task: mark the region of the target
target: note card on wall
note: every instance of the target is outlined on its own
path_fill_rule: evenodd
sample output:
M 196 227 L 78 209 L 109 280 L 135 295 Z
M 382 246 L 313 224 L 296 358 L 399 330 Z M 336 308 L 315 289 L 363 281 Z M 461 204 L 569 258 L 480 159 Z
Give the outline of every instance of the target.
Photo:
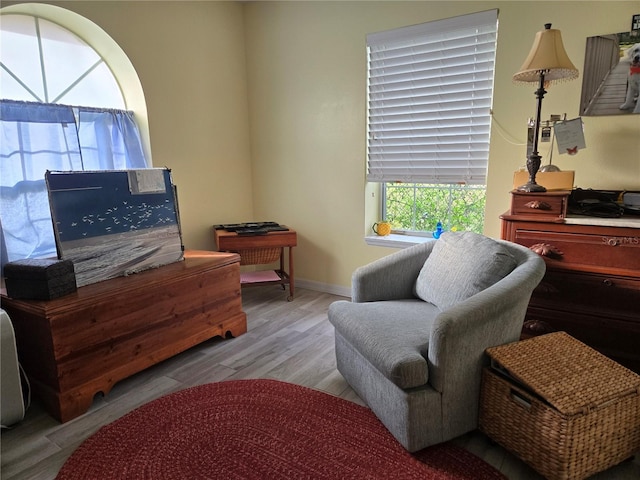
M 582 119 L 579 116 L 578 118 L 560 122 L 555 124 L 554 127 L 559 153 L 564 154 L 575 155 L 580 150 L 586 148 L 586 145 L 584 136 Z

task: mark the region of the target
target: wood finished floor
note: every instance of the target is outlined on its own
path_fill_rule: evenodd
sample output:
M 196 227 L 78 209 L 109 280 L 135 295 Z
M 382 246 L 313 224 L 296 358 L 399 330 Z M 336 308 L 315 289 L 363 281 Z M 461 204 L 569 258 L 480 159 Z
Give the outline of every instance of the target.
M 269 378 L 282 380 L 321 390 L 360 404 L 364 404 L 339 374 L 335 366 L 333 330 L 325 315 L 330 303 L 343 297 L 301 289 L 297 289 L 295 301 L 285 302 L 285 294 L 277 286 L 243 289 L 243 305 L 248 317 L 248 333 L 234 339 L 213 339 L 118 383 L 106 397 L 97 395 L 89 412 L 65 424 L 60 424 L 44 412 L 35 398 L 24 420 L 9 430 L 2 429 L 0 478 L 4 480 L 52 480 L 69 455 L 89 436 L 102 426 L 109 423 L 135 408 L 161 396 L 198 384 L 234 379 L 257 378 Z M 454 441 L 500 470 L 511 480 L 541 479 L 542 477 L 501 447 L 493 444 L 480 432 L 472 432 Z M 592 477 L 597 480 L 640 480 L 640 454 L 633 459 Z

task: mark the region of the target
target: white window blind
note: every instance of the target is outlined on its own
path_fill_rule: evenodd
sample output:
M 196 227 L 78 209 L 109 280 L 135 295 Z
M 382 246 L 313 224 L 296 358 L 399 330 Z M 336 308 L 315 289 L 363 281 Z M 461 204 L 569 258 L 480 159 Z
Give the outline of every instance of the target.
M 492 99 L 497 28 L 497 9 L 367 35 L 368 70 L 368 182 L 451 183 L 485 184 L 490 140 L 490 111 Z

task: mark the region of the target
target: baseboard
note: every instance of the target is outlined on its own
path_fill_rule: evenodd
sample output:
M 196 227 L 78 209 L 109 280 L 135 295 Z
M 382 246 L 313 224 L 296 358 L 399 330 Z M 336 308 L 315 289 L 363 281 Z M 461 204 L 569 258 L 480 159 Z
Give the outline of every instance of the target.
M 345 287 L 334 285 L 308 280 L 300 279 L 296 278 L 295 283 L 296 287 L 322 292 L 345 297 L 350 298 L 351 294 L 351 290 L 350 287 Z

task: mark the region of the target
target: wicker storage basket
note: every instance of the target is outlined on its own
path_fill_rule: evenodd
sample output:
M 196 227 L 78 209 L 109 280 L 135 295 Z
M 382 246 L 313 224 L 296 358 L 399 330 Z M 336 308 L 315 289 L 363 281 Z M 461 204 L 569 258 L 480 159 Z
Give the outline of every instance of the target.
M 514 453 L 540 473 L 551 480 L 582 479 L 613 466 L 628 458 L 640 449 L 640 376 L 611 360 L 563 332 L 558 332 L 503 346 L 487 349 L 493 368 L 484 370 L 481 393 L 479 428 L 495 441 Z
M 282 249 L 279 247 L 271 247 L 269 248 L 256 248 L 237 251 L 241 258 L 240 265 L 250 265 L 269 264 L 278 261 L 280 258 Z

